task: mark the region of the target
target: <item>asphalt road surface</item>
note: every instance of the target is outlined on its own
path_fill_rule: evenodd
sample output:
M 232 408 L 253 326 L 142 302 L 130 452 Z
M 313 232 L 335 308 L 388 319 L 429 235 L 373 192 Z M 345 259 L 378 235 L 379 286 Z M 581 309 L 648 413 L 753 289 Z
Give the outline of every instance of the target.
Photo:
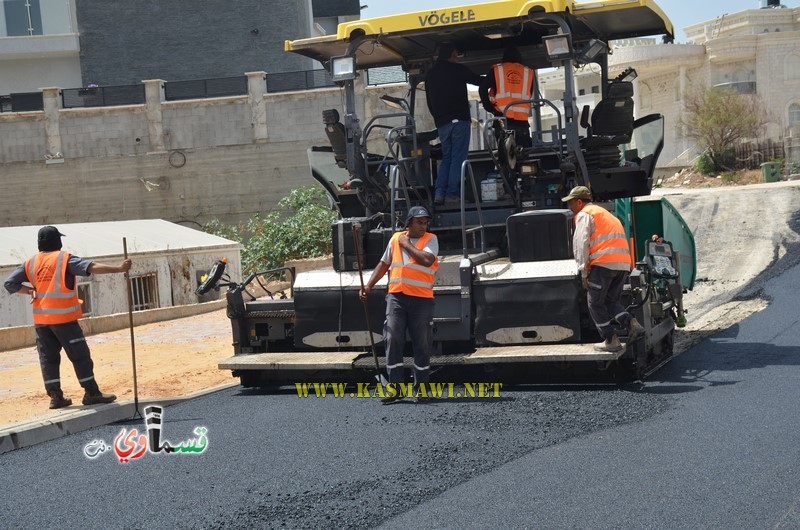
M 796 287 L 800 282 L 793 224 L 763 272 L 747 278 L 729 298 L 733 304 L 755 298 L 769 301 L 769 306 L 719 333 L 704 338 L 641 385 L 624 388 L 501 389 L 500 397 L 440 400 L 425 405 L 406 402 L 384 407 L 374 398 L 299 398 L 295 391 L 267 394 L 234 388 L 164 409 L 161 437 L 186 451 L 137 455 L 145 425 L 141 419 L 95 429 L 0 456 L 0 528 L 164 528 L 437 527 L 586 528 L 800 528 L 800 348 Z M 130 461 L 123 463 L 111 447 L 120 435 Z

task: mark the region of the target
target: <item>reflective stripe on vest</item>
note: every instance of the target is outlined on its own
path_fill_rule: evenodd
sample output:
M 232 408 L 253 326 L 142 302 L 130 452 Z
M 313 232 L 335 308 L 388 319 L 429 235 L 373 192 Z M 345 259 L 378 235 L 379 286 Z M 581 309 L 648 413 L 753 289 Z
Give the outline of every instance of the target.
M 66 274 L 70 253 L 61 251 L 53 252 L 41 252 L 25 262 L 25 269 L 28 280 L 36 291 L 36 297 L 33 301 L 33 314 L 34 324 L 41 325 L 61 324 L 78 320 L 82 315 L 81 304 L 74 289 L 66 288 Z
M 517 63 L 503 63 L 494 65 L 495 89 L 489 89 L 490 100 L 494 102 L 497 109 L 500 113 L 511 101 L 532 99 L 532 81 L 534 77 L 534 70 Z M 508 109 L 507 117 L 519 121 L 527 121 L 530 114 L 530 104 L 517 104 Z
M 621 223 L 613 214 L 601 207 L 593 204 L 588 204 L 581 210 L 592 216 L 595 228 L 589 239 L 590 246 L 588 268 L 596 264 L 604 264 L 615 263 L 624 265 L 631 271 L 631 258 L 627 239 Z
M 389 280 L 388 293 L 403 293 L 410 296 L 425 298 L 434 298 L 433 289 L 435 272 L 438 268 L 438 257 L 430 267 L 417 263 L 411 255 L 409 262 L 404 264 L 402 253 L 398 240 L 400 235 L 408 232 L 399 232 L 394 234 L 390 242 L 392 253 L 392 262 L 389 268 Z M 423 250 L 429 241 L 435 236 L 427 231 L 423 236 L 419 238 L 415 246 L 418 250 Z

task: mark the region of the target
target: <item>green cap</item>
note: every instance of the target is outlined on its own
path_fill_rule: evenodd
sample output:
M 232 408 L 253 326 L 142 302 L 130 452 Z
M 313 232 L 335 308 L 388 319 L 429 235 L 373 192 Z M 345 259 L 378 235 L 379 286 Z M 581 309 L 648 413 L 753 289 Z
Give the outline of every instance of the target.
M 591 201 L 592 199 L 591 191 L 585 186 L 575 186 L 566 197 L 562 198 L 562 202 L 567 202 L 573 199 L 581 199 L 587 201 Z

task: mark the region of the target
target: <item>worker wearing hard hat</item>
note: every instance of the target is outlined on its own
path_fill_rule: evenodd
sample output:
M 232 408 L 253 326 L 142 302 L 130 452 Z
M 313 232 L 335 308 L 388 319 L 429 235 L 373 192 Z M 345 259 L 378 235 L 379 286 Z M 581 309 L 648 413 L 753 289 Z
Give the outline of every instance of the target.
M 628 329 L 628 344 L 642 337 L 645 331 L 637 319 L 625 310 L 619 301 L 625 282 L 631 270 L 631 256 L 626 236 L 620 221 L 605 209 L 593 204 L 590 190 L 584 186 L 576 186 L 562 201 L 567 203 L 574 215 L 575 229 L 573 240 L 574 255 L 581 276 L 582 284 L 587 293 L 589 312 L 604 342 L 594 345 L 597 351 L 617 352 L 622 351 L 623 347 L 613 325 L 614 320 Z
M 410 207 L 406 220 L 407 230 L 394 233 L 382 257 L 360 295 L 362 299 L 366 298 L 380 279 L 389 271 L 388 293 L 386 299 L 386 319 L 384 330 L 388 383 L 402 383 L 404 378 L 403 355 L 407 331 L 412 342 L 414 355 L 414 383 L 415 387 L 429 382 L 434 302 L 433 286 L 435 274 L 438 268 L 438 240 L 436 235 L 427 231 L 431 216 L 423 206 Z M 398 393 L 386 397 L 381 401 L 386 404 L 400 400 L 402 396 Z
M 63 396 L 60 379 L 60 354 L 62 347 L 73 365 L 79 382 L 86 392 L 81 403 L 88 405 L 114 402 L 116 395 L 101 393 L 94 377 L 93 362 L 82 330 L 77 321 L 82 316 L 81 303 L 77 296 L 75 276 L 127 272 L 131 266 L 131 260 L 125 259 L 118 267 L 82 259 L 62 250 L 61 233 L 54 226 L 45 226 L 38 231 L 38 253 L 15 270 L 3 283 L 7 291 L 31 296 L 37 348 L 46 392 L 51 397 L 50 408 L 55 409 L 72 405 L 72 400 Z

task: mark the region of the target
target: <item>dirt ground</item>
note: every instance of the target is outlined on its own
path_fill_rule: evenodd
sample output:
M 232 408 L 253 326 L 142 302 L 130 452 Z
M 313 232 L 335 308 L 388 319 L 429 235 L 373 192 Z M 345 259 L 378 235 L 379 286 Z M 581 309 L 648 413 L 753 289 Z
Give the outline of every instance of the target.
M 762 183 L 762 174 L 760 170 L 743 170 L 717 174 L 710 176 L 705 176 L 693 169 L 687 168 L 665 178 L 658 183 L 663 187 L 672 188 L 713 188 L 727 186 L 739 186 Z
M 213 312 L 175 320 L 140 326 L 134 329 L 138 394 L 140 399 L 178 397 L 205 389 L 236 382 L 229 371 L 218 370 L 217 363 L 232 355 L 230 323 L 223 309 Z M 57 413 L 48 409 L 49 397 L 45 394 L 35 346 L 0 353 L 0 426 L 46 418 Z M 130 329 L 116 331 L 87 337 L 95 367 L 95 376 L 102 391 L 116 394 L 119 401 L 134 400 Z M 64 395 L 73 399 L 73 405 L 66 410 L 80 408 L 83 390 L 77 381 L 72 365 L 62 351 L 61 378 Z

